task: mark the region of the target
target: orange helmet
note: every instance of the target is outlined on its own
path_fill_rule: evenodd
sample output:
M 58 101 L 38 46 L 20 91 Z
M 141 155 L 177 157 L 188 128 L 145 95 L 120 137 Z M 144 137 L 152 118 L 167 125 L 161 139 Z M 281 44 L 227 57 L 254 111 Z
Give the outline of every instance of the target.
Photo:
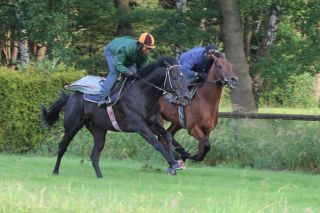
M 154 38 L 151 34 L 147 33 L 143 33 L 139 36 L 138 41 L 146 47 L 149 48 L 155 48 L 154 42 L 155 44 Z

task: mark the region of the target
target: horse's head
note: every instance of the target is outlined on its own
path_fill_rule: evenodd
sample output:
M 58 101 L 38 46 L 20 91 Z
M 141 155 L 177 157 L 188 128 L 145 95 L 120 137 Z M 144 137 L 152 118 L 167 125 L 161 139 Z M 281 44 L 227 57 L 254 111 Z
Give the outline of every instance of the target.
M 213 79 L 211 80 L 216 80 L 220 81 L 223 85 L 231 89 L 236 87 L 238 83 L 239 78 L 237 76 L 233 71 L 233 65 L 224 57 L 218 52 L 214 52 L 210 53 L 210 56 L 213 61 L 213 63 L 209 71 L 209 78 L 211 73 Z
M 163 61 L 166 66 L 166 75 L 164 83 L 164 89 L 169 92 L 173 94 L 177 100 L 179 102 L 184 105 L 188 104 L 191 100 L 191 96 L 187 86 L 187 80 L 185 74 L 184 76 L 181 70 L 181 66 L 178 64 L 177 60 L 173 60 L 169 61 L 165 59 Z

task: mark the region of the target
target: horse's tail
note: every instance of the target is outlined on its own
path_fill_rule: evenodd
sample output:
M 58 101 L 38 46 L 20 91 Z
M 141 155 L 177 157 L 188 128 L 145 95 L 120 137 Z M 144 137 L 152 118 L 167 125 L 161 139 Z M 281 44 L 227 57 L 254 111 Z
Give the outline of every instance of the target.
M 61 92 L 60 97 L 50 106 L 48 110 L 43 106 L 42 107 L 42 119 L 45 123 L 46 125 L 51 127 L 59 118 L 59 113 L 63 107 L 64 106 L 66 105 L 70 97 L 71 96 L 63 92 Z

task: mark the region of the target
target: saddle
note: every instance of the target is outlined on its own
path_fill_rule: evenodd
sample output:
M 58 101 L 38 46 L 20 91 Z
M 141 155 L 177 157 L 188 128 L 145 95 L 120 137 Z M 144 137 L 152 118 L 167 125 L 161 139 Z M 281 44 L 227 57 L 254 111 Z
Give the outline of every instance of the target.
M 100 91 L 102 85 L 105 78 L 104 78 L 97 76 L 88 75 L 75 82 L 70 85 L 66 85 L 65 88 L 72 91 L 78 91 L 84 93 L 84 100 L 91 102 L 97 103 L 99 102 L 101 98 Z M 113 105 L 118 102 L 124 92 L 123 88 L 124 88 L 125 83 L 128 81 L 128 77 L 121 75 L 120 74 L 116 82 L 113 86 L 110 93 L 111 103 L 108 105 Z
M 126 81 L 127 83 L 128 77 L 124 76 L 125 75 L 120 75 L 120 76 L 116 82 L 113 86 L 111 90 L 110 95 L 111 103 L 108 104 L 108 106 L 116 104 L 119 100 L 124 92 L 123 88 L 124 88 Z

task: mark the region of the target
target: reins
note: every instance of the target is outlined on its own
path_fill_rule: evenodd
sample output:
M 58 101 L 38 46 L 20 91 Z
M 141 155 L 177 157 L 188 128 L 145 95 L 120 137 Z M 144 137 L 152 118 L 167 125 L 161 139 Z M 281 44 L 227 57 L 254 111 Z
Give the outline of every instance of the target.
M 166 75 L 164 83 L 164 87 L 165 89 L 165 86 L 168 78 L 169 80 L 170 86 L 173 91 L 171 92 L 170 92 L 150 82 L 142 78 L 138 78 L 147 84 L 154 87 L 155 88 L 163 92 L 163 94 L 164 94 L 168 93 L 173 94 L 175 90 L 174 89 L 172 83 L 171 77 L 169 73 L 171 68 L 172 68 L 176 66 L 181 66 L 179 65 L 173 65 L 168 68 L 166 68 Z
M 165 89 L 165 85 L 168 77 L 170 85 L 170 86 L 173 91 L 171 92 L 168 91 L 144 79 L 139 77 L 138 75 L 137 78 L 141 80 L 145 83 L 163 92 L 163 94 L 167 94 L 168 93 L 173 94 L 175 90 L 174 89 L 172 85 L 171 78 L 169 73 L 171 68 L 172 68 L 176 66 L 181 66 L 179 65 L 173 65 L 168 68 L 166 68 L 166 75 L 164 83 L 164 87 Z M 119 100 L 124 94 L 136 80 L 137 79 L 133 79 L 130 83 L 128 87 L 125 88 L 123 92 L 119 97 Z

